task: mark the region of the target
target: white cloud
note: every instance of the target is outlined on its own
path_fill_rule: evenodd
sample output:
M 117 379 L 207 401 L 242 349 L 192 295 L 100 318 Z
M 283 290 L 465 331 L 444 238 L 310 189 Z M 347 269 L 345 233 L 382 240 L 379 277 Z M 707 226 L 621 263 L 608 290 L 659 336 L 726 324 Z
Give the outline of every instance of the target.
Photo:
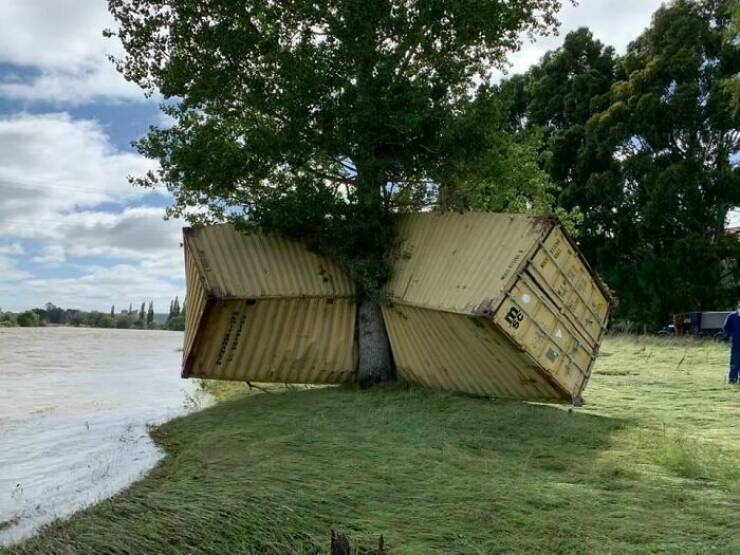
M 42 250 L 42 254 L 32 257 L 31 261 L 37 264 L 41 264 L 52 267 L 57 267 L 67 260 L 66 250 L 63 244 L 51 243 L 53 244 L 45 244 Z
M 121 56 L 123 49 L 117 38 L 107 39 L 102 36 L 103 29 L 115 27 L 115 23 L 107 8 L 106 0 L 17 0 L 0 2 L 0 19 L 2 26 L 0 37 L 0 62 L 33 70 L 34 76 L 22 78 L 7 76 L 0 81 L 0 96 L 29 101 L 47 101 L 62 104 L 79 104 L 93 100 L 132 101 L 145 101 L 143 93 L 117 73 L 108 59 L 108 55 Z
M 107 310 L 111 303 L 121 307 L 153 299 L 157 309 L 162 311 L 176 295 L 184 298 L 184 273 L 183 254 L 180 248 L 182 221 L 163 221 L 163 209 L 154 207 L 137 207 L 127 209 L 120 213 L 87 211 L 62 216 L 55 228 L 56 238 L 45 240 L 41 254 L 31 259 L 46 274 L 54 275 L 57 269 L 73 270 L 81 275 L 73 278 L 41 278 L 19 270 L 14 260 L 0 255 L 0 305 L 9 310 L 19 310 L 42 305 L 49 301 L 61 306 L 89 310 Z M 108 266 L 100 265 L 99 257 L 122 261 Z M 94 257 L 91 264 L 86 257 Z
M 13 282 L 31 277 L 29 273 L 19 269 L 17 260 L 0 254 L 0 283 L 7 282 Z
M 106 42 L 102 36 L 102 29 L 112 26 L 113 20 L 107 10 L 106 0 L 23 0 L 0 3 L 0 19 L 4 22 L 3 32 L 0 36 L 0 51 L 5 62 L 20 65 L 30 65 L 44 67 L 73 66 L 94 58 L 111 50 L 112 43 Z
M 183 222 L 179 220 L 163 220 L 163 209 L 156 207 L 137 207 L 126 209 L 120 213 L 86 211 L 67 215 L 60 222 L 56 229 L 58 236 L 63 237 L 67 254 L 74 257 L 95 256 L 144 260 L 160 258 L 178 252 L 181 239 Z
M 0 118 L 0 236 L 4 241 L 0 245 L 0 305 L 6 309 L 17 310 L 42 305 L 48 301 L 64 306 L 104 310 L 114 302 L 121 305 L 153 298 L 157 307 L 165 308 L 175 295 L 182 297 L 183 263 L 180 245 L 182 221 L 164 221 L 164 208 L 152 206 L 134 206 L 153 191 L 132 186 L 127 179 L 128 175 L 140 175 L 156 167 L 155 163 L 135 153 L 118 151 L 110 142 L 104 130 L 97 122 L 74 119 L 64 113 L 38 115 L 20 114 Z M 16 257 L 26 254 L 31 270 L 21 271 Z M 44 277 L 71 273 L 79 276 L 74 278 Z M 113 261 L 109 267 L 101 267 L 101 258 Z M 113 207 L 99 208 L 102 203 L 114 203 Z
M 99 102 L 145 101 L 144 93 L 138 86 L 124 80 L 109 63 L 80 68 L 76 71 L 64 71 L 54 70 L 44 71 L 29 80 L 15 81 L 10 80 L 0 81 L 0 96 L 11 99 L 32 102 L 48 102 L 58 105 L 67 105 L 74 106 Z
M 155 163 L 135 153 L 118 151 L 110 143 L 101 126 L 95 121 L 73 120 L 67 113 L 36 115 L 22 114 L 0 118 L 0 192 L 2 199 L 0 206 L 0 235 L 33 238 L 55 236 L 63 214 L 90 207 L 106 202 L 122 202 L 131 201 L 151 192 L 131 185 L 127 180 L 128 175 L 141 175 L 155 167 Z
M 20 255 L 24 254 L 25 250 L 21 244 L 16 242 L 17 243 L 0 244 L 0 255 Z
M 7 299 L 4 310 L 19 310 L 34 306 L 39 306 L 48 301 L 66 308 L 76 308 L 86 310 L 106 310 L 113 304 L 120 308 L 127 307 L 131 302 L 135 305 L 143 301 L 153 300 L 157 312 L 165 311 L 171 299 L 178 295 L 182 298 L 183 292 L 181 287 L 164 276 L 151 275 L 136 264 L 120 264 L 108 267 L 91 267 L 82 277 L 68 278 L 28 279 L 20 283 L 5 283 L 0 280 L 0 299 Z

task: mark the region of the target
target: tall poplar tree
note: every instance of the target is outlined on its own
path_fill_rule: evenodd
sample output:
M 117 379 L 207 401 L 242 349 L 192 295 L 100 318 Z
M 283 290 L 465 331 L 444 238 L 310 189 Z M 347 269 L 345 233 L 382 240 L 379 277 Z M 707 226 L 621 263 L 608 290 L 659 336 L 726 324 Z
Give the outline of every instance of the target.
M 469 93 L 519 44 L 521 34 L 552 30 L 560 0 L 443 0 L 294 0 L 276 3 L 251 0 L 108 0 L 126 53 L 117 65 L 125 77 L 151 92 L 160 91 L 168 101 L 165 111 L 173 120 L 172 128 L 154 129 L 138 145 L 140 153 L 160 161 L 160 169 L 137 180 L 143 186 L 165 185 L 176 199 L 169 214 L 180 215 L 197 206 L 200 220 L 228 220 L 300 238 L 334 258 L 347 269 L 355 283 L 359 300 L 359 381 L 366 385 L 389 375 L 391 359 L 378 301 L 389 270 L 383 256 L 393 239 L 392 211 L 417 208 L 434 196 L 434 176 L 450 154 L 467 155 L 462 148 L 451 149 L 447 131 Z M 465 145 L 465 134 L 454 137 Z

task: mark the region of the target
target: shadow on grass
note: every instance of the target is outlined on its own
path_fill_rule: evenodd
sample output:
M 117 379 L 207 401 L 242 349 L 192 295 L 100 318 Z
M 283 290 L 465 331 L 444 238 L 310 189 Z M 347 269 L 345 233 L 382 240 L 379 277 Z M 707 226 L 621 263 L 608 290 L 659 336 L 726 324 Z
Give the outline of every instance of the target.
M 390 553 L 528 551 L 550 545 L 567 550 L 580 544 L 583 511 L 599 501 L 592 495 L 584 506 L 583 492 L 623 485 L 633 477 L 600 467 L 600 454 L 610 448 L 612 435 L 625 427 L 621 421 L 571 412 L 561 407 L 487 400 L 390 385 L 362 392 L 349 388 L 330 388 L 259 395 L 227 401 L 204 411 L 169 422 L 152 433 L 169 455 L 152 473 L 126 491 L 64 523 L 56 523 L 16 551 L 37 553 L 164 552 L 219 553 L 323 553 L 328 549 L 330 528 L 350 535 L 353 545 L 373 547 L 382 533 Z

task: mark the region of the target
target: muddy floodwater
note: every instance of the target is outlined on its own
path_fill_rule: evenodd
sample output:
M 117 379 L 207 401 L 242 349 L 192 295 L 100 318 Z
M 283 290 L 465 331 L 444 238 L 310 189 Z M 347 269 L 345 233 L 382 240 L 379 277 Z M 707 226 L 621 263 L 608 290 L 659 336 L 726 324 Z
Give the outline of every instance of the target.
M 30 535 L 40 526 L 58 517 L 65 517 L 119 491 L 153 467 L 163 455 L 148 436 L 147 428 L 207 404 L 208 398 L 198 391 L 198 382 L 180 379 L 179 372 L 183 335 L 179 332 L 58 328 L 0 328 L 0 545 L 8 545 Z

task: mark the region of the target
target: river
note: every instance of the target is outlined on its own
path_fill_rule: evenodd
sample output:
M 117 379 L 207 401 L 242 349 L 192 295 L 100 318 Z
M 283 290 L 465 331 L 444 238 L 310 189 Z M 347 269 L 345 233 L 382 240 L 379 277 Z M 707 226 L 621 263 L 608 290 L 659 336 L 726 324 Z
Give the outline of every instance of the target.
M 69 328 L 0 328 L 0 545 L 8 545 L 30 535 L 42 525 L 60 517 L 65 517 L 119 491 L 153 467 L 163 455 L 148 435 L 147 427 L 186 413 L 208 403 L 209 398 L 199 391 L 197 382 L 180 378 L 179 371 L 183 336 L 181 332 Z

